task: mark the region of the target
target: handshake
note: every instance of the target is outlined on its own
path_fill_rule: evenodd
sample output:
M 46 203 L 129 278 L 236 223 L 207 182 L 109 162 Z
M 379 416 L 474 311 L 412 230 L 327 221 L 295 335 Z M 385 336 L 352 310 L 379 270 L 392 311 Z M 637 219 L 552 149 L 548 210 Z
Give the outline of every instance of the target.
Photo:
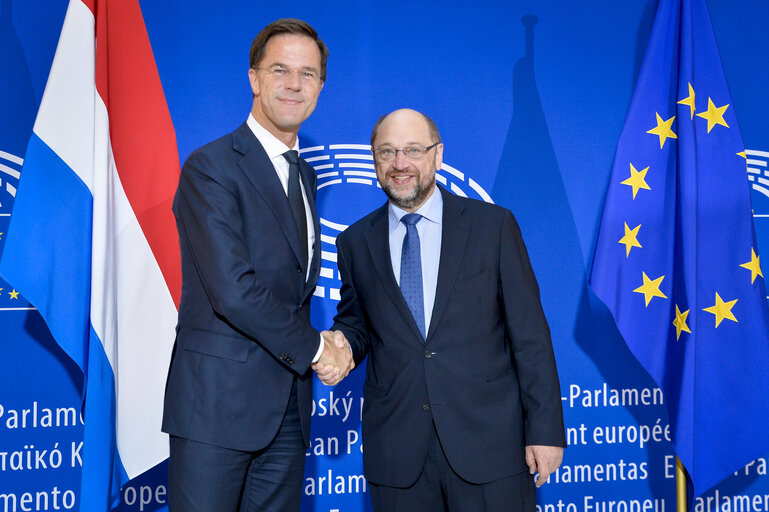
M 318 361 L 312 365 L 312 369 L 316 372 L 322 383 L 328 386 L 332 386 L 337 384 L 348 375 L 355 365 L 352 357 L 352 353 L 349 343 L 344 335 L 341 331 L 325 331 L 321 332 L 324 343 L 324 349 Z

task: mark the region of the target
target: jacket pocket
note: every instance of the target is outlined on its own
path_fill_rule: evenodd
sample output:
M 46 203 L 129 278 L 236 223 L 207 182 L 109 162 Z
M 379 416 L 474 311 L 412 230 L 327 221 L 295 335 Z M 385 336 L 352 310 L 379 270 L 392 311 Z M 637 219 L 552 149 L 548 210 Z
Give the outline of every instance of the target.
M 473 276 L 465 279 L 457 280 L 454 285 L 454 289 L 457 291 L 460 291 L 472 288 L 485 283 L 489 280 L 490 276 L 490 272 L 485 271 Z
M 512 374 L 514 371 L 514 367 L 512 367 L 501 373 L 495 375 L 485 379 L 483 379 L 483 382 L 490 383 L 501 379 Z
M 195 329 L 189 331 L 180 333 L 179 337 L 181 342 L 181 346 L 186 350 L 211 356 L 242 362 L 246 362 L 248 358 L 248 352 L 252 342 L 246 339 Z
M 385 397 L 389 391 L 389 388 L 385 388 L 372 384 L 367 381 L 364 381 L 363 389 L 364 391 L 364 395 L 370 398 L 375 397 Z

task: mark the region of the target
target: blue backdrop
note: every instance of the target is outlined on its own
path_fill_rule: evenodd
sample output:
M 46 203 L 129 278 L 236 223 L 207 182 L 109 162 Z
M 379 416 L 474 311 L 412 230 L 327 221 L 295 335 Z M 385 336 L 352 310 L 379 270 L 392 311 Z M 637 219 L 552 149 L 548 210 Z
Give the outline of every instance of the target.
M 324 271 L 313 306 L 313 321 L 317 328 L 327 328 L 334 313 L 338 288 L 333 238 L 342 228 L 385 201 L 358 146 L 367 144 L 373 124 L 380 115 L 401 107 L 413 107 L 435 118 L 445 145 L 443 179 L 457 193 L 488 199 L 512 209 L 520 223 L 541 288 L 544 307 L 551 326 L 561 381 L 569 444 L 562 467 L 537 494 L 541 510 L 595 512 L 674 509 L 674 455 L 666 437 L 667 415 L 663 401 L 649 377 L 627 350 L 606 309 L 588 291 L 586 281 L 612 161 L 658 2 L 533 2 L 394 2 L 378 5 L 348 1 L 317 3 L 210 2 L 202 0 L 140 1 L 175 128 L 181 161 L 194 149 L 243 123 L 252 103 L 247 77 L 249 43 L 260 29 L 275 18 L 291 16 L 305 19 L 316 28 L 330 49 L 328 76 L 316 110 L 300 131 L 300 142 L 320 175 L 318 201 L 323 224 Z M 24 493 L 47 499 L 44 510 L 78 510 L 81 428 L 78 415 L 80 380 L 73 366 L 51 339 L 39 317 L 7 282 L 0 285 L 0 510 L 34 510 L 22 507 Z M 0 116 L 0 249 L 9 218 L 27 140 L 46 81 L 67 2 L 63 0 L 0 0 Z M 316 387 L 313 443 L 308 453 L 303 510 L 350 512 L 371 509 L 362 475 L 360 428 L 362 370 L 357 370 L 337 388 Z M 764 35 L 769 19 L 769 3 L 709 0 L 709 8 L 740 127 L 753 167 L 765 177 L 769 146 L 769 40 Z M 769 487 L 765 456 L 695 502 L 700 511 L 769 510 Z M 125 486 L 123 510 L 165 510 L 165 464 Z M 756 188 L 752 193 L 760 253 L 769 254 L 769 193 Z

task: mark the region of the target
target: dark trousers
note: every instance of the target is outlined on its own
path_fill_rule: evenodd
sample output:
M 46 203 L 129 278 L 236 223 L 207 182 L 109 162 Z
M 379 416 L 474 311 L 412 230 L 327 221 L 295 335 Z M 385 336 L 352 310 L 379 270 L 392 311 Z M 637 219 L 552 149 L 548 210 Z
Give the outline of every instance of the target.
M 453 471 L 440 444 L 437 434 L 434 433 L 423 470 L 416 482 L 407 488 L 399 488 L 370 484 L 370 488 L 374 511 L 381 512 L 534 512 L 536 500 L 532 476 L 525 472 L 513 476 L 482 484 L 473 484 L 463 479 Z
M 265 448 L 256 452 L 232 450 L 172 436 L 170 442 L 169 481 L 169 512 L 299 512 L 305 459 L 305 448 L 301 428 L 297 403 L 296 390 L 294 386 L 281 427 L 274 440 Z

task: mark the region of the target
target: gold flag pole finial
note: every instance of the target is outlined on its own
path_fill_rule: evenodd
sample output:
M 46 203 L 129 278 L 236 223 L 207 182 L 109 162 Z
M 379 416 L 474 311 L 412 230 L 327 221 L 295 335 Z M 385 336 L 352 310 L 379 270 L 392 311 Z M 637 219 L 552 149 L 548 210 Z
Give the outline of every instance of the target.
M 686 474 L 686 470 L 678 457 L 676 457 L 676 492 L 677 512 L 687 512 L 687 495 Z

